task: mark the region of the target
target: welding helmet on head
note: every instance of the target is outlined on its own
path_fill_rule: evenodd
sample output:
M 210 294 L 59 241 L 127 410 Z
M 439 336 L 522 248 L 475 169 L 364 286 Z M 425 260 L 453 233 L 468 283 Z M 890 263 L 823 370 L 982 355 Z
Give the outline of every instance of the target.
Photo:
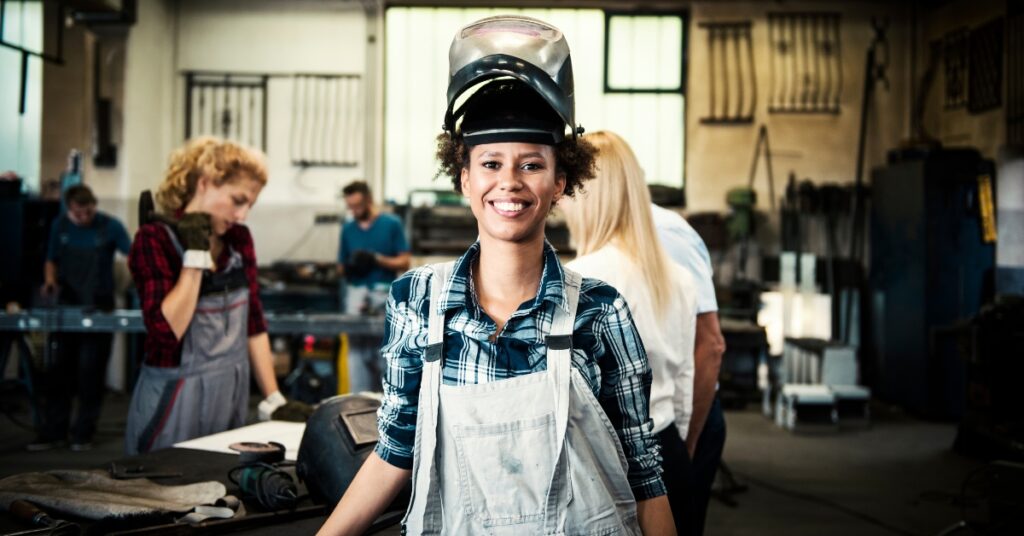
M 554 145 L 563 141 L 567 127 L 573 138 L 584 131 L 575 125 L 573 76 L 569 47 L 561 31 L 543 21 L 518 15 L 502 15 L 483 19 L 467 25 L 457 32 L 450 47 L 449 58 L 450 71 L 444 128 L 451 135 L 461 135 L 465 143 L 472 145 L 502 141 L 524 141 Z M 507 121 L 513 111 L 520 120 Z

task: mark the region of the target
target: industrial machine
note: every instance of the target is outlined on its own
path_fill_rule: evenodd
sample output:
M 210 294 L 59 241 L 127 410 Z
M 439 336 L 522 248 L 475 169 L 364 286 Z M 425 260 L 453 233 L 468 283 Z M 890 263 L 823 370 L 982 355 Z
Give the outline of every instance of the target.
M 986 233 L 986 212 L 991 215 L 991 206 L 985 203 L 986 178 L 990 188 L 995 166 L 973 149 L 934 149 L 905 155 L 894 151 L 888 165 L 873 170 L 870 222 L 871 250 L 870 275 L 875 360 L 866 375 L 877 395 L 923 415 L 938 418 L 957 418 L 963 413 L 966 394 L 966 363 L 957 355 L 955 338 L 942 335 L 959 321 L 975 316 L 985 302 L 991 302 L 995 247 L 994 238 Z

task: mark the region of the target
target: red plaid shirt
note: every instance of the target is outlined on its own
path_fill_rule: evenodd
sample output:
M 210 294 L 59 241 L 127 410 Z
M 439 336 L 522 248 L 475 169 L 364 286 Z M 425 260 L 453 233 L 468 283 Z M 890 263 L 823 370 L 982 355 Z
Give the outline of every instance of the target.
M 140 227 L 132 244 L 128 264 L 140 297 L 144 321 L 147 329 L 145 344 L 145 365 L 157 367 L 175 367 L 180 364 L 182 343 L 174 334 L 161 309 L 161 303 L 177 282 L 181 268 L 182 260 L 162 223 L 150 223 Z M 249 229 L 243 225 L 235 225 L 229 229 L 222 238 L 225 246 L 216 263 L 220 267 L 227 266 L 231 248 L 240 253 L 250 289 L 248 325 L 249 337 L 265 332 L 267 327 L 258 293 L 257 266 L 253 241 Z

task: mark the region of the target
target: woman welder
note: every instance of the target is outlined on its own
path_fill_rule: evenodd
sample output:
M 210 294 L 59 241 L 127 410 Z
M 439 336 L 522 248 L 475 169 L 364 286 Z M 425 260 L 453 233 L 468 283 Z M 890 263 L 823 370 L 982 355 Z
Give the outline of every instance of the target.
M 138 230 L 128 261 L 140 297 L 147 332 L 144 363 L 132 397 L 127 423 L 125 449 L 129 455 L 168 447 L 177 442 L 245 425 L 248 408 L 250 366 L 265 399 L 258 407 L 263 420 L 286 402 L 278 389 L 262 307 L 258 297 L 257 267 L 252 237 L 243 222 L 268 178 L 261 153 L 211 136 L 193 140 L 172 154 L 170 166 L 155 196 L 162 213 L 171 217 L 145 223 Z
M 648 413 L 651 371 L 625 302 L 612 287 L 564 269 L 544 235 L 545 220 L 560 197 L 573 195 L 593 173 L 594 148 L 576 135 L 569 49 L 560 31 L 540 21 L 518 16 L 485 18 L 460 30 L 452 43 L 446 133 L 440 136 L 438 154 L 456 189 L 468 198 L 478 224 L 479 240 L 456 262 L 422 267 L 406 274 L 392 285 L 386 313 L 384 394 L 378 420 L 380 440 L 323 528 L 321 534 L 361 534 L 412 476 L 413 494 L 404 522 L 407 534 L 640 534 L 675 534 L 659 470 L 660 460 Z

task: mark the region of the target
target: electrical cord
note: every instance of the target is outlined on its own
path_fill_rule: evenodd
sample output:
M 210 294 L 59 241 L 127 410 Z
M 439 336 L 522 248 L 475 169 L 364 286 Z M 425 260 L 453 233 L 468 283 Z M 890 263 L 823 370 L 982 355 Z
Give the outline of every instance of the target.
M 977 506 L 977 501 L 968 501 L 968 489 L 977 477 L 985 471 L 996 471 L 999 467 L 999 462 L 991 462 L 974 469 L 965 477 L 961 485 L 958 501 L 960 506 L 961 520 L 956 524 L 943 532 L 940 536 L 954 533 L 959 530 L 966 528 L 977 534 L 1005 534 L 1004 529 L 1011 527 L 1013 523 L 1021 521 L 1024 517 L 1024 505 L 1019 499 L 1012 509 L 1015 513 L 995 524 L 987 525 L 971 521 L 968 512 L 968 507 Z M 990 512 L 997 510 L 990 507 L 994 501 L 991 497 L 984 497 L 988 502 L 986 510 Z M 999 479 L 999 473 L 995 472 L 994 477 Z
M 924 535 L 895 526 L 880 519 L 830 500 L 810 494 L 790 490 L 742 473 L 734 471 L 735 475 L 754 485 L 776 493 L 782 495 L 827 507 L 893 533 L 903 536 L 924 536 Z

